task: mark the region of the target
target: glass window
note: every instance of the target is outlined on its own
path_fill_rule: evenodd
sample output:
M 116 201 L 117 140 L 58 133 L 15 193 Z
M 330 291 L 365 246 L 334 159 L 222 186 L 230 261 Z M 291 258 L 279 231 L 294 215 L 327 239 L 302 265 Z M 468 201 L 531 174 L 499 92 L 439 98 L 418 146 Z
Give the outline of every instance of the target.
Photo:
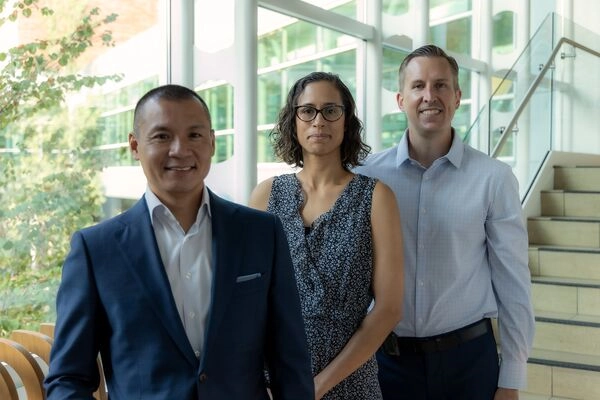
M 504 54 L 512 52 L 514 49 L 514 24 L 515 14 L 510 11 L 503 11 L 493 16 L 493 42 L 492 46 L 493 51 L 499 54 Z
M 233 155 L 234 137 L 233 133 L 222 133 L 216 132 L 215 145 L 215 153 L 211 161 L 215 163 L 224 161 L 228 159 Z
M 331 50 L 335 50 L 342 46 L 356 43 L 356 39 L 342 33 L 307 22 L 288 17 L 259 7 L 258 18 L 258 69 L 276 67 L 282 63 L 291 62 L 305 58 L 317 58 L 319 53 Z
M 470 56 L 472 43 L 471 42 L 471 17 L 466 17 L 430 27 L 431 42 L 442 48 L 457 53 L 466 54 Z
M 278 70 L 271 72 L 267 72 L 258 76 L 258 97 L 262 100 L 258 102 L 258 124 L 261 125 L 273 123 L 277 118 L 280 110 L 287 96 L 287 90 L 282 84 L 283 80 L 285 79 L 283 71 Z
M 384 47 L 383 49 L 382 64 L 383 62 L 382 84 L 383 88 L 389 91 L 396 92 L 399 90 L 398 73 L 400 65 L 409 52 L 404 52 Z
M 514 111 L 514 97 L 515 81 L 510 76 L 506 76 L 506 70 L 497 70 L 492 77 L 492 85 L 493 95 L 491 105 L 491 124 L 493 128 L 490 137 L 490 142 L 492 149 L 496 146 L 503 132 L 503 128 L 510 119 Z M 513 139 L 514 135 L 509 135 L 506 143 L 502 148 L 500 157 L 512 157 L 514 154 Z
M 472 74 L 470 70 L 464 69 L 459 67 L 459 73 L 458 78 L 459 84 L 462 94 L 461 100 L 464 101 L 471 98 Z
M 383 116 L 382 130 L 381 141 L 382 149 L 388 148 L 397 145 L 400 141 L 404 133 L 408 126 L 406 118 L 406 115 L 398 110 L 398 111 Z
M 285 33 L 283 29 L 277 29 L 262 36 L 258 42 L 258 53 L 257 57 L 258 61 L 258 67 L 261 68 L 280 63 L 284 61 L 283 56 L 284 51 L 283 38 Z
M 258 56 L 258 132 L 257 155 L 259 163 L 267 163 L 276 162 L 268 135 L 276 121 L 281 108 L 286 100 L 289 89 L 300 78 L 314 71 L 332 72 L 338 74 L 355 96 L 356 94 L 356 49 L 361 41 L 336 31 L 325 28 L 305 21 L 301 21 L 259 8 L 258 29 L 259 33 L 258 42 L 259 51 Z M 354 6 L 354 2 L 348 2 L 336 9 L 338 10 Z M 334 4 L 331 2 L 320 2 L 316 5 L 326 7 L 325 3 Z M 269 169 L 275 173 L 277 170 Z M 339 5 L 340 1 L 334 2 Z
M 430 10 L 430 20 L 433 21 L 440 19 L 447 19 L 458 15 L 463 13 L 470 12 L 472 9 L 471 0 L 430 0 L 429 4 Z
M 456 111 L 452 123 L 456 133 L 462 138 L 464 138 L 468 130 L 471 125 L 471 105 L 461 102 L 460 107 Z
M 157 83 L 162 58 L 158 25 L 159 0 L 133 0 L 125 2 L 118 0 L 105 0 L 99 3 L 99 16 L 91 18 L 96 21 L 114 12 L 117 20 L 99 28 L 94 37 L 98 38 L 105 31 L 111 31 L 115 46 L 103 46 L 94 38 L 92 46 L 72 64 L 57 72 L 61 77 L 73 71 L 83 76 L 106 76 L 118 74 L 121 78 L 90 88 L 82 87 L 66 93 L 65 100 L 46 110 L 27 115 L 11 125 L 5 132 L 12 132 L 0 145 L 5 151 L 0 152 L 0 201 L 3 205 L 0 216 L 0 336 L 6 336 L 14 329 L 37 329 L 40 322 L 52 322 L 55 318 L 54 308 L 61 267 L 69 248 L 69 241 L 73 232 L 109 216 L 127 200 L 107 198 L 110 182 L 103 182 L 103 168 L 134 164 L 127 147 L 127 136 L 132 128 L 133 108 L 140 95 Z M 17 19 L 15 26 L 26 34 L 14 36 L 20 41 L 9 46 L 26 44 L 36 39 L 69 36 L 87 15 L 85 3 L 54 1 L 49 4 L 55 15 L 45 17 L 35 11 L 30 19 Z M 108 206 L 114 199 L 118 204 Z M 54 72 L 49 70 L 45 78 Z
M 284 30 L 285 34 L 285 38 L 282 44 L 285 44 L 284 53 L 285 55 L 284 60 L 292 60 L 307 55 L 314 54 L 317 49 L 317 30 L 316 26 L 304 21 L 298 21 L 290 25 Z
M 215 131 L 233 129 L 233 106 L 234 102 L 233 93 L 233 85 L 226 83 L 207 89 L 199 90 L 198 93 L 205 101 L 211 113 L 212 124 Z
M 302 1 L 333 12 L 337 13 L 350 18 L 357 19 L 357 1 L 355 0 L 315 0 L 302 0 Z
M 383 12 L 387 14 L 395 16 L 399 16 L 408 13 L 410 6 L 410 0 L 383 0 L 382 5 Z
M 314 71 L 324 71 L 337 73 L 355 95 L 356 91 L 356 48 L 361 41 L 338 32 L 305 21 L 297 20 L 259 7 L 258 18 L 258 69 L 257 158 L 259 163 L 276 162 L 268 135 L 276 121 L 281 108 L 285 102 L 289 89 L 296 80 Z M 233 87 L 224 83 L 203 89 L 199 92 L 207 102 L 211 111 L 216 135 L 217 149 L 213 162 L 225 161 L 233 155 Z
M 461 103 L 459 107 L 456 111 L 452 123 L 452 125 L 461 138 L 465 137 L 467 132 L 471 125 L 472 121 L 472 106 L 473 78 L 474 74 L 469 70 L 463 68 L 459 68 L 459 75 L 458 77 L 462 95 L 461 98 Z
M 398 144 L 407 127 L 406 115 L 397 108 L 395 100 L 393 100 L 393 111 L 386 113 L 382 116 L 382 124 L 381 143 L 382 149 L 388 148 Z M 408 53 L 394 49 L 384 47 L 382 60 L 383 66 L 382 87 L 388 91 L 390 96 L 394 96 L 399 89 L 398 74 L 398 70 L 400 65 Z
M 211 113 L 212 126 L 215 131 L 215 153 L 212 160 L 214 162 L 221 162 L 230 158 L 233 154 L 233 149 L 234 137 L 233 133 L 234 119 L 234 112 L 233 108 L 234 100 L 234 89 L 232 85 L 228 83 L 198 90 L 198 94 L 204 99 Z
M 492 77 L 492 87 L 493 97 L 492 106 L 494 111 L 501 112 L 513 112 L 514 94 L 514 81 L 508 77 L 505 78 L 506 70 L 498 70 Z
M 260 129 L 258 132 L 258 162 L 271 163 L 279 162 L 278 161 L 275 156 L 272 145 L 270 137 L 271 129 Z

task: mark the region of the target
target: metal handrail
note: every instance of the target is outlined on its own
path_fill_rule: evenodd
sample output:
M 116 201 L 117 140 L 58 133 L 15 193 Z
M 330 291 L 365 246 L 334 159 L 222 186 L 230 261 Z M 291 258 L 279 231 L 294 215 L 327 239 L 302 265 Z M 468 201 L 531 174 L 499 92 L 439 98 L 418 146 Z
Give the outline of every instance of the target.
M 492 158 L 496 158 L 507 139 L 509 134 L 513 129 L 515 127 L 520 116 L 528 104 L 529 101 L 532 96 L 544 77 L 546 72 L 551 66 L 553 61 L 561 47 L 565 43 L 580 49 L 598 57 L 600 57 L 600 52 L 594 50 L 579 43 L 565 37 L 562 37 L 558 42 L 534 81 L 533 81 L 515 112 L 512 118 L 502 132 L 498 141 L 491 153 Z

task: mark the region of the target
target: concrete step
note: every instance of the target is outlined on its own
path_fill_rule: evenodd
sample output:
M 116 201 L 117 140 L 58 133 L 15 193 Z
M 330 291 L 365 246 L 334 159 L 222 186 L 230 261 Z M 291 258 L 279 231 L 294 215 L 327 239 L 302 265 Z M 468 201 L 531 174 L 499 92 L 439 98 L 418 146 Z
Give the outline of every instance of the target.
M 573 400 L 572 398 L 568 399 L 566 398 L 550 396 L 550 397 L 543 395 L 533 394 L 525 392 L 520 392 L 519 396 L 519 400 Z
M 550 396 L 537 394 L 534 394 L 526 392 L 520 392 L 519 395 L 519 400 L 574 400 L 571 398 L 567 398 Z
M 528 225 L 529 243 L 533 245 L 550 245 L 580 247 L 600 248 L 600 218 L 590 218 L 580 217 L 576 218 L 560 217 L 533 217 L 528 219 Z
M 600 357 L 600 317 L 591 315 L 543 312 L 536 312 L 536 330 L 533 347 L 540 350 L 556 351 L 560 352 L 587 356 Z
M 533 349 L 528 362 L 528 386 L 520 395 L 520 400 L 536 400 L 540 399 L 565 400 L 585 400 L 600 399 L 600 356 L 577 355 L 550 350 Z
M 535 394 L 524 392 L 520 392 L 519 396 L 519 400 L 574 400 L 572 399 L 562 398 L 551 396 Z
M 529 248 L 529 265 L 532 276 L 540 276 L 552 278 L 563 278 L 600 280 L 600 248 L 582 247 L 531 245 Z
M 541 191 L 541 210 L 543 216 L 559 216 L 582 217 L 593 217 L 600 218 L 600 192 L 578 191 L 550 190 L 552 191 Z
M 590 280 L 566 278 L 560 278 L 540 276 L 532 276 L 532 295 L 534 308 L 535 312 L 560 313 L 581 316 L 589 316 L 600 317 L 600 280 Z
M 560 166 L 554 166 L 554 188 L 564 190 L 593 191 L 600 191 L 600 167 L 596 166 L 576 166 L 572 167 Z
M 541 192 L 541 209 L 543 217 L 528 218 L 529 246 L 529 265 L 532 276 L 532 296 L 536 318 L 536 331 L 533 349 L 528 362 L 528 387 L 520 393 L 520 400 L 600 400 L 600 166 L 564 167 L 556 166 L 554 170 L 554 189 Z

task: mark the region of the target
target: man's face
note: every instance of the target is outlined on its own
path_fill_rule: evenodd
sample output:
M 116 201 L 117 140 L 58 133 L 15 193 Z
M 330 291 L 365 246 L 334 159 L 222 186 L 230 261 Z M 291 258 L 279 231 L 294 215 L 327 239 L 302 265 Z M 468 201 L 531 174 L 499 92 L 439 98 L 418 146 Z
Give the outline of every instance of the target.
M 450 134 L 451 125 L 454 114 L 460 103 L 461 91 L 455 88 L 452 70 L 447 60 L 441 57 L 416 57 L 409 62 L 405 70 L 403 86 L 397 96 L 398 107 L 407 114 L 409 132 L 424 136 L 431 136 L 437 134 Z
M 188 99 L 176 101 L 151 99 L 140 109 L 138 132 L 129 135 L 130 148 L 135 159 L 140 161 L 150 188 L 161 201 L 168 203 L 172 201 L 195 197 L 200 200 L 205 178 L 209 172 L 212 156 L 215 150 L 215 138 L 207 113 L 199 101 L 195 99 Z

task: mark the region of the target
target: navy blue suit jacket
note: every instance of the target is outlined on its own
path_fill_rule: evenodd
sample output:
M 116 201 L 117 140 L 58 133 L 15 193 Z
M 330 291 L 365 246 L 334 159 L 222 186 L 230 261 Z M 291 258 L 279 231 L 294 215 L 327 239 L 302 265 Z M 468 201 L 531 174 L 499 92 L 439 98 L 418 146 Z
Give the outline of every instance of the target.
M 71 250 L 64 263 L 62 279 L 57 298 L 57 319 L 49 373 L 45 382 L 48 400 L 90 399 L 99 381 L 96 366 L 96 353 L 101 352 L 110 400 L 162 399 L 255 400 L 267 399 L 263 370 L 265 362 L 270 366 L 274 399 L 314 399 L 314 390 L 306 339 L 287 241 L 279 219 L 274 216 L 226 201 L 210 193 L 210 202 L 212 217 L 213 288 L 203 355 L 197 359 L 188 340 L 177 310 L 159 252 L 144 197 L 123 214 L 73 234 Z

